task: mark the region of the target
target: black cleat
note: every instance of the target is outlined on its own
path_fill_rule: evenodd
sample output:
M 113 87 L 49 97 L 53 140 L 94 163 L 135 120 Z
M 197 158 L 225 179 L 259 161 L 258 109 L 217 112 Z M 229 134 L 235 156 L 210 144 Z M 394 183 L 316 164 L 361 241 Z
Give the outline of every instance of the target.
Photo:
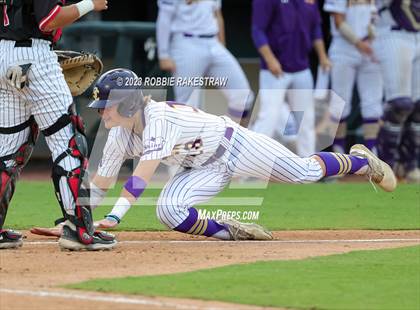
M 78 251 L 85 250 L 91 251 L 110 250 L 116 246 L 117 242 L 114 235 L 108 233 L 102 232 L 94 232 L 92 243 L 88 244 L 84 244 L 80 242 L 76 230 L 75 225 L 68 221 L 66 221 L 63 229 L 62 234 L 58 242 L 62 250 Z
M 17 248 L 22 246 L 23 242 L 22 238 L 22 234 L 12 230 L 0 230 L 0 249 L 12 249 Z

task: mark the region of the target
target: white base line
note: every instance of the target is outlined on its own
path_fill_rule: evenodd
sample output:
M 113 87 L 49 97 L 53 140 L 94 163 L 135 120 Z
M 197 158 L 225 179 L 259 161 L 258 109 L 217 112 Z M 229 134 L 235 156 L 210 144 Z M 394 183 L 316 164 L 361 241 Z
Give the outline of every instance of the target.
M 255 241 L 251 240 L 241 241 L 211 240 L 142 240 L 120 241 L 117 243 L 122 244 L 193 244 L 200 244 L 204 243 L 215 244 L 219 243 L 223 244 L 228 243 L 233 243 L 262 244 L 260 243 L 269 244 L 274 244 L 278 243 L 283 244 L 290 244 L 297 243 L 295 244 L 306 243 L 381 243 L 404 242 L 420 242 L 420 237 L 419 239 L 415 238 L 403 238 L 399 239 L 395 238 L 393 239 L 342 239 L 320 240 L 279 240 Z M 39 245 L 56 244 L 58 241 L 28 241 L 23 244 L 35 245 Z
M 182 304 L 179 303 L 154 301 L 135 297 L 131 298 L 119 296 L 101 296 L 92 294 L 67 292 L 43 291 L 16 290 L 12 289 L 6 289 L 0 288 L 0 293 L 19 295 L 39 297 L 48 298 L 61 298 L 73 300 L 82 300 L 96 302 L 104 302 L 121 304 L 125 304 L 142 305 L 156 307 L 161 307 L 173 309 L 194 310 L 206 309 L 207 310 L 222 310 L 228 308 L 214 307 L 206 307 Z

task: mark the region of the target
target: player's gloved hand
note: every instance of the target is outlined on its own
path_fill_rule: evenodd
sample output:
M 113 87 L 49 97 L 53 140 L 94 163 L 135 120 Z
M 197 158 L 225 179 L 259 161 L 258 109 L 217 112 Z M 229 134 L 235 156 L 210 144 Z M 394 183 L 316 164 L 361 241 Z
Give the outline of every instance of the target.
M 174 72 L 176 70 L 176 66 L 174 61 L 173 60 L 169 58 L 164 58 L 166 59 L 160 59 L 159 61 L 159 65 L 161 70 L 164 71 Z
M 100 228 L 107 229 L 116 227 L 120 222 L 120 219 L 113 215 L 107 215 L 104 220 L 96 221 L 94 224 L 95 228 Z
M 17 65 L 9 67 L 6 73 L 6 79 L 9 85 L 19 90 L 23 89 L 27 84 L 28 80 L 27 79 L 27 73 L 31 65 L 32 64 L 25 64 L 21 65 Z
M 284 74 L 283 73 L 282 67 L 280 63 L 276 58 L 272 57 L 267 62 L 267 66 L 269 70 L 274 76 L 278 77 Z
M 106 0 L 92 0 L 92 1 L 94 5 L 94 11 L 100 11 L 108 9 L 108 1 Z
M 356 45 L 357 48 L 361 53 L 371 57 L 373 56 L 373 50 L 369 42 L 364 40 L 361 40 L 357 42 Z

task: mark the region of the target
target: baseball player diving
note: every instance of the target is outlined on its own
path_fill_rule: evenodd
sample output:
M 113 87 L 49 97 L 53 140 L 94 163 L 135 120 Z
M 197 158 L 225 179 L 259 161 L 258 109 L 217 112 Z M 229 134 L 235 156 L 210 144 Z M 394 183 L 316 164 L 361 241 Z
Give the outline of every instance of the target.
M 99 112 L 106 128 L 111 129 L 95 179 L 96 204 L 105 196 L 106 188 L 101 188 L 100 183 L 105 184 L 115 177 L 125 159 L 131 157 L 140 157 L 139 162 L 133 173 L 126 182 L 120 196 L 110 214 L 103 220 L 99 222 L 100 227 L 115 227 L 134 202 L 141 197 L 156 169 L 161 162 L 168 165 L 181 165 L 184 169 L 176 174 L 163 188 L 157 203 L 157 216 L 162 223 L 171 229 L 183 233 L 213 237 L 224 240 L 243 240 L 250 239 L 261 240 L 272 239 L 271 233 L 258 225 L 238 222 L 233 220 L 201 219 L 195 206 L 209 200 L 223 190 L 233 176 L 250 176 L 275 182 L 302 184 L 315 182 L 326 176 L 350 174 L 365 175 L 386 191 L 393 191 L 396 186 L 396 179 L 390 167 L 379 159 L 368 149 L 362 145 L 353 146 L 349 154 L 321 152 L 308 157 L 299 157 L 276 141 L 262 134 L 253 132 L 239 125 L 226 116 L 217 116 L 206 113 L 196 108 L 173 102 L 156 102 L 144 96 L 139 88 L 118 84 L 117 81 L 129 81 L 137 78 L 134 72 L 126 69 L 114 69 L 101 76 L 94 89 L 94 99 L 89 106 Z
M 345 101 L 344 111 L 334 105 L 334 99 L 331 103 L 330 112 L 333 120 L 339 123 L 332 150 L 339 152 L 344 152 L 346 148 L 347 119 L 350 114 L 353 90 L 355 81 L 359 92 L 361 112 L 363 120 L 363 127 L 364 145 L 376 152 L 377 135 L 379 130 L 379 120 L 382 114 L 383 83 L 380 65 L 375 58 L 371 44 L 375 37 L 373 23 L 377 12 L 374 0 L 364 0 L 360 1 L 348 0 L 327 0 L 324 5 L 324 10 L 331 14 L 331 20 L 333 39 L 329 52 L 332 63 L 331 76 L 332 90 Z
M 373 45 L 376 56 L 380 62 L 384 79 L 386 105 L 384 109 L 383 123 L 378 138 L 378 155 L 392 167 L 397 170 L 399 175 L 410 182 L 420 182 L 419 160 L 420 156 L 420 0 L 377 0 L 377 5 L 379 12 L 379 18 L 377 24 L 377 38 Z
M 61 29 L 91 11 L 101 11 L 107 9 L 107 0 L 84 0 L 74 5 L 65 6 L 64 1 L 56 0 L 0 0 L 0 172 L 1 176 L 0 187 L 0 248 L 15 248 L 22 245 L 22 237 L 19 233 L 3 228 L 8 208 L 13 195 L 17 179 L 22 169 L 28 161 L 40 130 L 44 135 L 53 158 L 52 178 L 57 198 L 61 207 L 65 221 L 62 235 L 59 241 L 60 248 L 72 250 L 96 250 L 109 249 L 115 246 L 116 242 L 113 237 L 94 230 L 90 207 L 79 203 L 77 199 L 89 197 L 89 191 L 81 184 L 87 163 L 87 147 L 81 119 L 73 111 L 72 107 L 73 98 L 60 67 L 56 53 L 52 49 L 52 45 L 60 39 Z

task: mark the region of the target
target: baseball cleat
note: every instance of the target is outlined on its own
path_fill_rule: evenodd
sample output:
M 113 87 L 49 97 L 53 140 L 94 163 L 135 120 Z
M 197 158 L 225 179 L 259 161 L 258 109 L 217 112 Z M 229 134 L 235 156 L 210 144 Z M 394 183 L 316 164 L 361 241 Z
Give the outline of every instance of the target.
M 232 240 L 272 240 L 273 238 L 272 233 L 261 226 L 253 223 L 242 223 L 238 221 L 231 219 L 223 220 L 219 221 L 220 224 L 225 226 L 228 231 L 230 235 Z
M 15 231 L 11 230 L 0 230 L 0 249 L 12 249 L 16 248 L 21 247 L 23 243 L 21 234 Z
M 394 191 L 397 185 L 397 181 L 394 172 L 388 164 L 381 160 L 372 152 L 365 146 L 361 144 L 356 144 L 351 147 L 350 151 L 350 155 L 366 158 L 368 161 L 368 169 L 366 173 L 370 180 L 377 184 L 385 191 L 390 192 Z
M 88 244 L 84 244 L 80 242 L 76 230 L 75 225 L 66 220 L 65 226 L 64 224 L 62 234 L 58 242 L 61 249 L 64 250 L 77 251 L 86 250 L 90 251 L 111 250 L 116 246 L 117 242 L 114 235 L 105 232 L 99 231 L 94 233 L 92 243 Z

